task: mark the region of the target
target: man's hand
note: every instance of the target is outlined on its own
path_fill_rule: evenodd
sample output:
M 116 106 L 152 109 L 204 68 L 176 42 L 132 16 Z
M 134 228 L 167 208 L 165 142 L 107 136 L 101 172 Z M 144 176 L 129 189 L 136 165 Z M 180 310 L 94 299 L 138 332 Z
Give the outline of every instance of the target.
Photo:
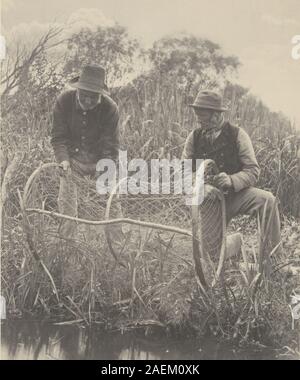
M 224 172 L 223 172 L 219 174 L 214 176 L 214 184 L 215 186 L 225 190 L 232 188 L 232 182 L 230 176 L 228 175 Z
M 213 200 L 218 199 L 218 193 L 220 193 L 220 190 L 216 188 L 216 187 L 209 184 L 205 184 L 204 189 L 204 198 L 207 199 Z
M 60 167 L 64 172 L 65 174 L 70 172 L 71 166 L 70 167 L 70 162 L 67 160 L 63 161 L 62 161 L 59 166 L 60 166 Z

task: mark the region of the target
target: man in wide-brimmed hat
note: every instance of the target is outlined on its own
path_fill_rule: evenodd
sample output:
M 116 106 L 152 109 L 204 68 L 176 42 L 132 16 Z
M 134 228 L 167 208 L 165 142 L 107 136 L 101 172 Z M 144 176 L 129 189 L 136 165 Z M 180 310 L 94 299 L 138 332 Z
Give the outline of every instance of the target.
M 270 192 L 254 187 L 257 182 L 260 172 L 251 140 L 245 130 L 235 126 L 224 119 L 224 112 L 226 109 L 223 105 L 222 98 L 218 93 L 211 91 L 200 91 L 197 96 L 194 103 L 189 105 L 193 108 L 199 123 L 199 127 L 190 133 L 186 141 L 182 157 L 182 159 L 210 159 L 214 160 L 220 172 L 214 179 L 214 185 L 223 190 L 225 194 L 227 223 L 238 214 L 254 214 L 258 212 L 262 221 L 264 210 L 265 207 L 267 220 L 271 217 L 270 224 L 270 229 L 267 238 L 267 247 L 271 250 L 281 250 L 280 226 L 279 213 L 275 197 Z
M 101 158 L 116 160 L 118 156 L 119 144 L 119 135 L 118 128 L 119 114 L 117 105 L 108 95 L 105 80 L 105 70 L 99 65 L 85 65 L 80 76 L 73 79 L 70 84 L 74 89 L 68 90 L 61 94 L 56 101 L 53 114 L 53 123 L 51 143 L 53 147 L 55 156 L 63 171 L 60 180 L 59 198 L 58 200 L 60 212 L 72 216 L 77 216 L 77 191 L 76 184 L 71 180 L 70 171 L 82 176 L 96 174 L 96 164 Z M 64 236 L 73 236 L 75 229 L 75 224 L 67 220 L 61 224 L 60 233 Z

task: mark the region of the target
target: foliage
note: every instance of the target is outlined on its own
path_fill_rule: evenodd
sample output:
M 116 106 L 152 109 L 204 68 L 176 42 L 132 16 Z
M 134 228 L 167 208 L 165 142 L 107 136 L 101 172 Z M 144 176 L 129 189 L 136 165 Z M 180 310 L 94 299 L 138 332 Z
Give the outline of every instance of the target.
M 62 303 L 58 303 L 46 276 L 34 262 L 26 241 L 17 193 L 18 189 L 22 191 L 26 181 L 36 167 L 42 162 L 53 162 L 54 158 L 50 143 L 50 134 L 53 103 L 68 79 L 86 62 L 97 62 L 107 67 L 109 85 L 114 84 L 135 71 L 135 59 L 141 52 L 139 45 L 129 37 L 123 27 L 116 26 L 105 29 L 100 28 L 95 32 L 83 30 L 68 41 L 68 54 L 62 66 L 42 48 L 28 66 L 30 52 L 17 60 L 26 73 L 20 82 L 19 70 L 15 73 L 18 85 L 2 96 L 2 147 L 5 165 L 1 174 L 5 184 L 5 200 L 2 211 L 2 289 L 8 300 L 9 311 L 13 314 L 47 315 L 60 319 L 80 319 L 86 322 L 97 321 L 119 327 L 150 320 L 156 325 L 181 329 L 186 328 L 201 333 L 210 329 L 229 339 L 238 338 L 244 341 L 254 339 L 262 340 L 263 335 L 278 341 L 283 330 L 290 331 L 290 311 L 288 305 L 292 287 L 298 285 L 281 274 L 273 275 L 271 286 L 266 290 L 262 285 L 256 286 L 256 272 L 251 278 L 245 277 L 238 271 L 233 275 L 229 275 L 225 290 L 221 287 L 211 294 L 210 301 L 204 300 L 196 284 L 191 259 L 191 246 L 176 239 L 170 246 L 168 237 L 147 240 L 142 232 L 138 250 L 134 244 L 123 253 L 127 265 L 126 269 L 117 266 L 107 250 L 104 240 L 88 241 L 82 245 L 68 245 L 54 239 L 40 239 L 39 251 L 54 278 Z M 262 172 L 260 186 L 271 190 L 280 198 L 282 215 L 300 216 L 299 136 L 287 118 L 280 114 L 272 112 L 246 89 L 229 81 L 229 74 L 238 69 L 238 59 L 224 56 L 219 47 L 212 42 L 192 37 L 180 37 L 158 40 L 144 56 L 146 70 L 131 82 L 111 89 L 112 96 L 120 108 L 120 128 L 122 148 L 128 150 L 129 159 L 137 155 L 145 159 L 180 157 L 186 137 L 197 124 L 189 106 L 199 87 L 222 88 L 229 111 L 226 116 L 234 123 L 245 128 L 252 138 Z M 284 260 L 300 260 L 296 249 L 299 239 L 298 221 L 291 223 L 285 220 L 284 243 L 286 248 Z M 246 230 L 249 224 L 237 223 L 234 227 Z M 40 231 L 41 223 L 34 233 L 42 237 L 45 231 Z M 253 236 L 254 227 L 246 235 Z M 252 238 L 250 246 L 256 241 Z
M 124 83 L 124 80 L 128 74 L 132 73 L 135 61 L 140 51 L 139 45 L 137 41 L 129 37 L 125 28 L 119 25 L 115 25 L 110 27 L 104 28 L 99 27 L 95 33 L 89 29 L 84 29 L 70 37 L 67 45 L 68 53 L 66 64 L 64 68 L 64 73 L 68 74 L 73 73 L 78 73 L 83 65 L 89 63 L 96 63 L 102 65 L 106 70 L 109 87 L 118 83 Z
M 222 51 L 219 45 L 210 41 L 184 34 L 173 37 L 166 37 L 156 41 L 148 52 L 149 59 L 153 66 L 154 77 L 158 75 L 163 76 L 166 81 L 166 77 L 171 81 L 175 81 L 178 85 L 188 90 L 192 87 L 196 88 L 212 86 L 218 86 L 219 82 L 223 82 L 228 76 L 236 71 L 239 65 L 239 61 L 237 57 L 233 56 L 225 56 Z

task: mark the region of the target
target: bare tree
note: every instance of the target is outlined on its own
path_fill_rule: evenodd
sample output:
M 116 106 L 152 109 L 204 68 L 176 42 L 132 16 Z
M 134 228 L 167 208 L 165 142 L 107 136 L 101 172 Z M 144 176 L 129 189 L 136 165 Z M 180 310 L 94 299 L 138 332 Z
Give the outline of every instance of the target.
M 56 26 L 50 26 L 48 30 L 37 42 L 32 49 L 28 49 L 25 45 L 21 46 L 20 44 L 17 45 L 15 54 L 2 61 L 0 69 L 1 69 L 1 79 L 0 83 L 1 89 L 1 103 L 3 107 L 4 100 L 26 80 L 30 67 L 37 57 L 38 57 L 46 50 L 55 47 L 64 41 L 60 40 L 57 40 L 57 38 L 64 28 Z M 10 111 L 6 108 L 5 114 Z

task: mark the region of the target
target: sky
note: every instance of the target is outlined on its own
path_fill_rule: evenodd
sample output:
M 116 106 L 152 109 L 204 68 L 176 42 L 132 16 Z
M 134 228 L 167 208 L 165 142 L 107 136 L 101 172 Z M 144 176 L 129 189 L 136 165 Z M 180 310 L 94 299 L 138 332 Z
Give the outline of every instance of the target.
M 116 22 L 127 27 L 130 35 L 138 39 L 146 46 L 165 35 L 170 35 L 177 32 L 186 32 L 219 43 L 225 53 L 238 56 L 242 64 L 239 73 L 238 82 L 250 89 L 252 93 L 259 96 L 272 110 L 283 112 L 300 126 L 300 60 L 294 60 L 291 53 L 293 48 L 292 39 L 295 35 L 300 35 L 300 0 L 111 0 L 53 0 L 49 1 L 33 0 L 0 0 L 2 5 L 1 18 L 2 33 L 8 34 L 14 33 L 25 38 L 45 29 L 52 21 L 60 23 L 72 22 L 73 27 L 107 25 Z

